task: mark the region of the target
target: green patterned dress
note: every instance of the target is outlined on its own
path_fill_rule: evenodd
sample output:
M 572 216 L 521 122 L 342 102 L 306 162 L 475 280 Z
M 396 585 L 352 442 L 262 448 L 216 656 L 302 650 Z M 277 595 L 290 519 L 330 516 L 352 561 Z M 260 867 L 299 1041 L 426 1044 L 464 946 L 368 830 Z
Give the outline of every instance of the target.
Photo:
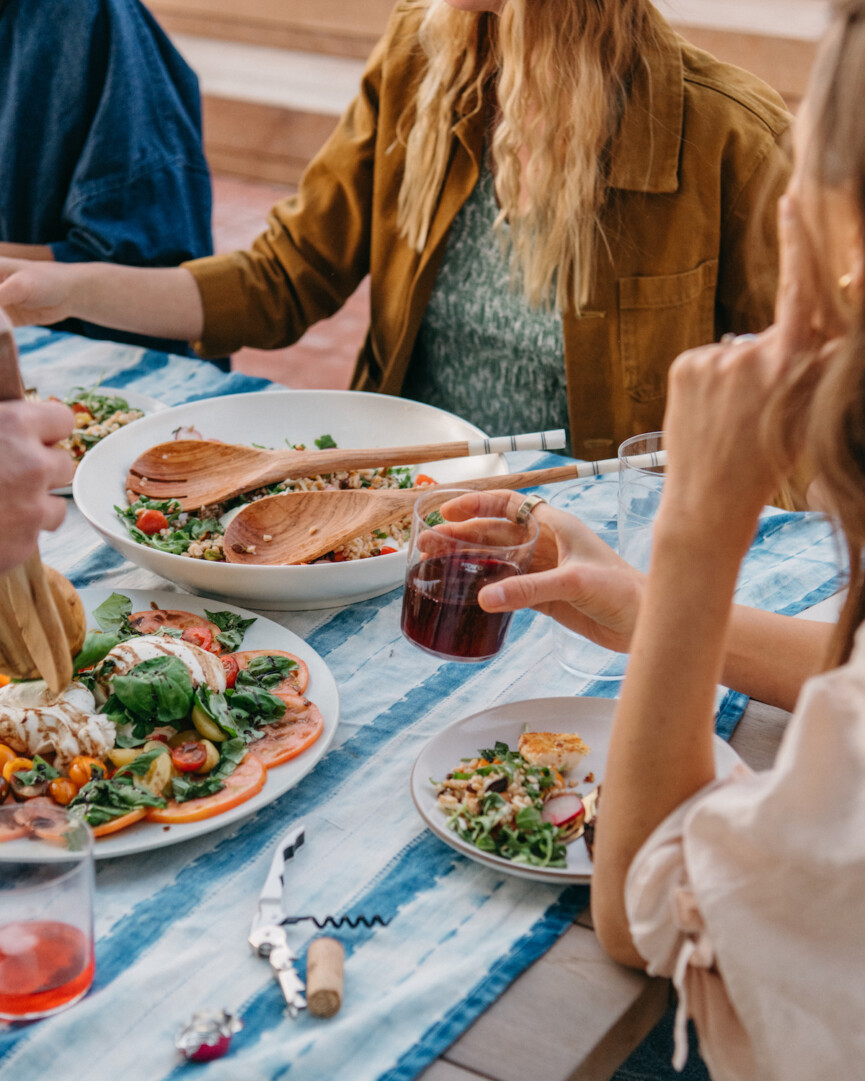
M 531 308 L 522 294 L 511 287 L 509 266 L 493 228 L 498 209 L 491 170 L 485 167 L 474 190 L 456 217 L 449 232 L 444 258 L 414 348 L 402 395 L 451 411 L 496 436 L 569 427 L 561 313 Z

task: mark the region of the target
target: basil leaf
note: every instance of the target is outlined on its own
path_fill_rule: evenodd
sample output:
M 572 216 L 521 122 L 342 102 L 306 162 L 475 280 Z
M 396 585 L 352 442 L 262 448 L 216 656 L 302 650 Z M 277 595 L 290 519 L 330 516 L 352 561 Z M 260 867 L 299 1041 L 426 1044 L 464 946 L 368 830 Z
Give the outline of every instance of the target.
M 99 631 L 88 631 L 81 649 L 73 660 L 73 674 L 77 676 L 80 669 L 92 667 L 101 661 L 121 640 L 118 634 Z
M 231 737 L 235 737 L 237 733 L 237 722 L 228 705 L 225 695 L 220 692 L 215 692 L 205 685 L 200 685 L 194 693 L 194 705 L 199 707 L 212 722 Z
M 114 592 L 94 610 L 93 615 L 98 625 L 103 632 L 114 634 L 121 640 L 132 636 L 134 633 L 129 625 L 128 618 L 132 611 L 132 604 L 131 599 L 122 594 Z
M 70 810 L 94 827 L 102 825 L 141 807 L 166 807 L 166 800 L 151 793 L 148 789 L 134 785 L 131 777 L 118 771 L 112 779 L 91 780 L 83 787 L 69 804 Z
M 285 714 L 286 706 L 282 700 L 263 689 L 256 686 L 252 686 L 239 691 L 236 689 L 227 691 L 226 695 L 232 714 L 241 722 L 254 725 L 265 724 L 279 719 Z
M 252 658 L 247 667 L 238 673 L 235 686 L 244 688 L 257 687 L 268 690 L 277 686 L 294 670 L 298 668 L 297 662 L 287 657 L 276 655 L 263 655 Z
M 154 748 L 153 750 L 145 752 L 139 755 L 131 762 L 117 770 L 114 775 L 114 779 L 127 775 L 144 776 L 148 771 L 153 762 L 158 757 L 163 754 L 168 753 L 167 749 Z
M 244 758 L 247 752 L 247 746 L 244 740 L 239 738 L 235 738 L 224 742 L 220 746 L 220 760 L 216 767 L 211 771 L 211 776 L 223 778 L 231 775 Z
M 32 769 L 25 771 L 16 771 L 14 775 L 21 785 L 28 787 L 37 785 L 44 781 L 52 780 L 60 776 L 60 772 L 38 755 L 34 755 Z
M 223 610 L 215 612 L 205 611 L 205 616 L 219 627 L 221 632 L 216 637 L 218 642 L 228 651 L 233 652 L 239 649 L 247 629 L 256 621 L 256 617 L 245 618 L 235 613 Z
M 161 656 L 148 659 L 138 664 L 125 675 L 112 677 L 114 695 L 126 709 L 136 717 L 145 719 L 156 725 L 172 724 L 185 719 L 191 710 L 193 699 L 193 688 L 189 671 L 179 658 L 172 656 Z
M 186 802 L 193 799 L 202 798 L 215 794 L 225 788 L 224 782 L 210 775 L 202 778 L 183 776 L 173 778 L 171 784 L 173 798 L 179 803 Z

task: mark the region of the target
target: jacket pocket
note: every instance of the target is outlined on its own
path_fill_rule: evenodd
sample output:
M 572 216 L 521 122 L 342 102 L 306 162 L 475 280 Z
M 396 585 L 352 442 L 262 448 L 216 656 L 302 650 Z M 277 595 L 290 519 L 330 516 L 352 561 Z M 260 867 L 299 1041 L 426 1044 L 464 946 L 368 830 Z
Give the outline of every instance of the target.
M 655 401 L 666 396 L 668 369 L 677 355 L 687 349 L 713 341 L 715 336 L 714 317 L 718 262 L 711 260 L 683 273 L 662 276 L 625 278 L 619 280 L 620 351 L 625 392 L 637 402 Z

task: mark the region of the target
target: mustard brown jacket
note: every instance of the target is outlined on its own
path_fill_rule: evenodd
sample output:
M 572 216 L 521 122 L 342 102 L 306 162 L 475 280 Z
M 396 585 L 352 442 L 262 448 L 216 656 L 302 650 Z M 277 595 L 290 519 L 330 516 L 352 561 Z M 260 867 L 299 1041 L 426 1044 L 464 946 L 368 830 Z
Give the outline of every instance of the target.
M 612 147 L 608 195 L 601 218 L 607 243 L 600 243 L 592 296 L 582 313 L 563 312 L 569 415 L 574 455 L 591 459 L 609 456 L 624 437 L 661 428 L 668 367 L 679 351 L 717 339 L 724 332 L 758 331 L 771 322 L 776 281 L 775 204 L 789 173 L 788 157 L 779 144 L 790 119 L 779 96 L 754 76 L 718 61 L 684 41 L 655 13 L 655 34 L 632 80 L 620 128 Z M 424 60 L 417 41 L 418 5 L 401 1 L 366 67 L 360 92 L 302 178 L 298 194 L 279 202 L 270 214 L 268 229 L 249 250 L 185 263 L 197 280 L 205 310 L 204 333 L 196 348 L 205 356 L 222 355 L 245 345 L 266 349 L 291 345 L 312 324 L 336 312 L 368 273 L 371 285 L 371 325 L 355 369 L 352 387 L 398 395 L 443 254 L 449 226 L 477 182 L 484 135 L 482 115 L 456 120 L 448 167 L 425 249 L 417 253 L 397 234 L 396 210 L 405 157 L 395 127 L 423 72 Z

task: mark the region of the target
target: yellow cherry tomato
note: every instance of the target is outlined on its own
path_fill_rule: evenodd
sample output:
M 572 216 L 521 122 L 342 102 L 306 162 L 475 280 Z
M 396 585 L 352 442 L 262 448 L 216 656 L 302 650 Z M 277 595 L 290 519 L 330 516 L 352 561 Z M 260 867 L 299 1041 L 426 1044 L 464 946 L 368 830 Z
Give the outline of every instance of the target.
M 50 781 L 48 788 L 51 798 L 60 805 L 65 806 L 69 804 L 78 792 L 78 787 L 69 777 L 59 777 Z
M 0 744 L 0 772 L 5 765 L 5 764 L 13 759 L 18 757 L 18 752 L 14 751 L 10 746 L 4 744 Z
M 12 774 L 17 772 L 30 771 L 33 767 L 33 763 L 31 759 L 15 756 L 5 762 L 2 768 L 2 776 L 7 782 L 11 780 Z
M 0 687 L 4 686 L 10 683 L 12 679 L 8 676 L 0 673 Z
M 74 757 L 68 769 L 68 777 L 79 789 L 94 778 L 94 771 L 102 771 L 95 776 L 100 777 L 107 777 L 108 770 L 104 761 L 91 756 L 81 755 Z

